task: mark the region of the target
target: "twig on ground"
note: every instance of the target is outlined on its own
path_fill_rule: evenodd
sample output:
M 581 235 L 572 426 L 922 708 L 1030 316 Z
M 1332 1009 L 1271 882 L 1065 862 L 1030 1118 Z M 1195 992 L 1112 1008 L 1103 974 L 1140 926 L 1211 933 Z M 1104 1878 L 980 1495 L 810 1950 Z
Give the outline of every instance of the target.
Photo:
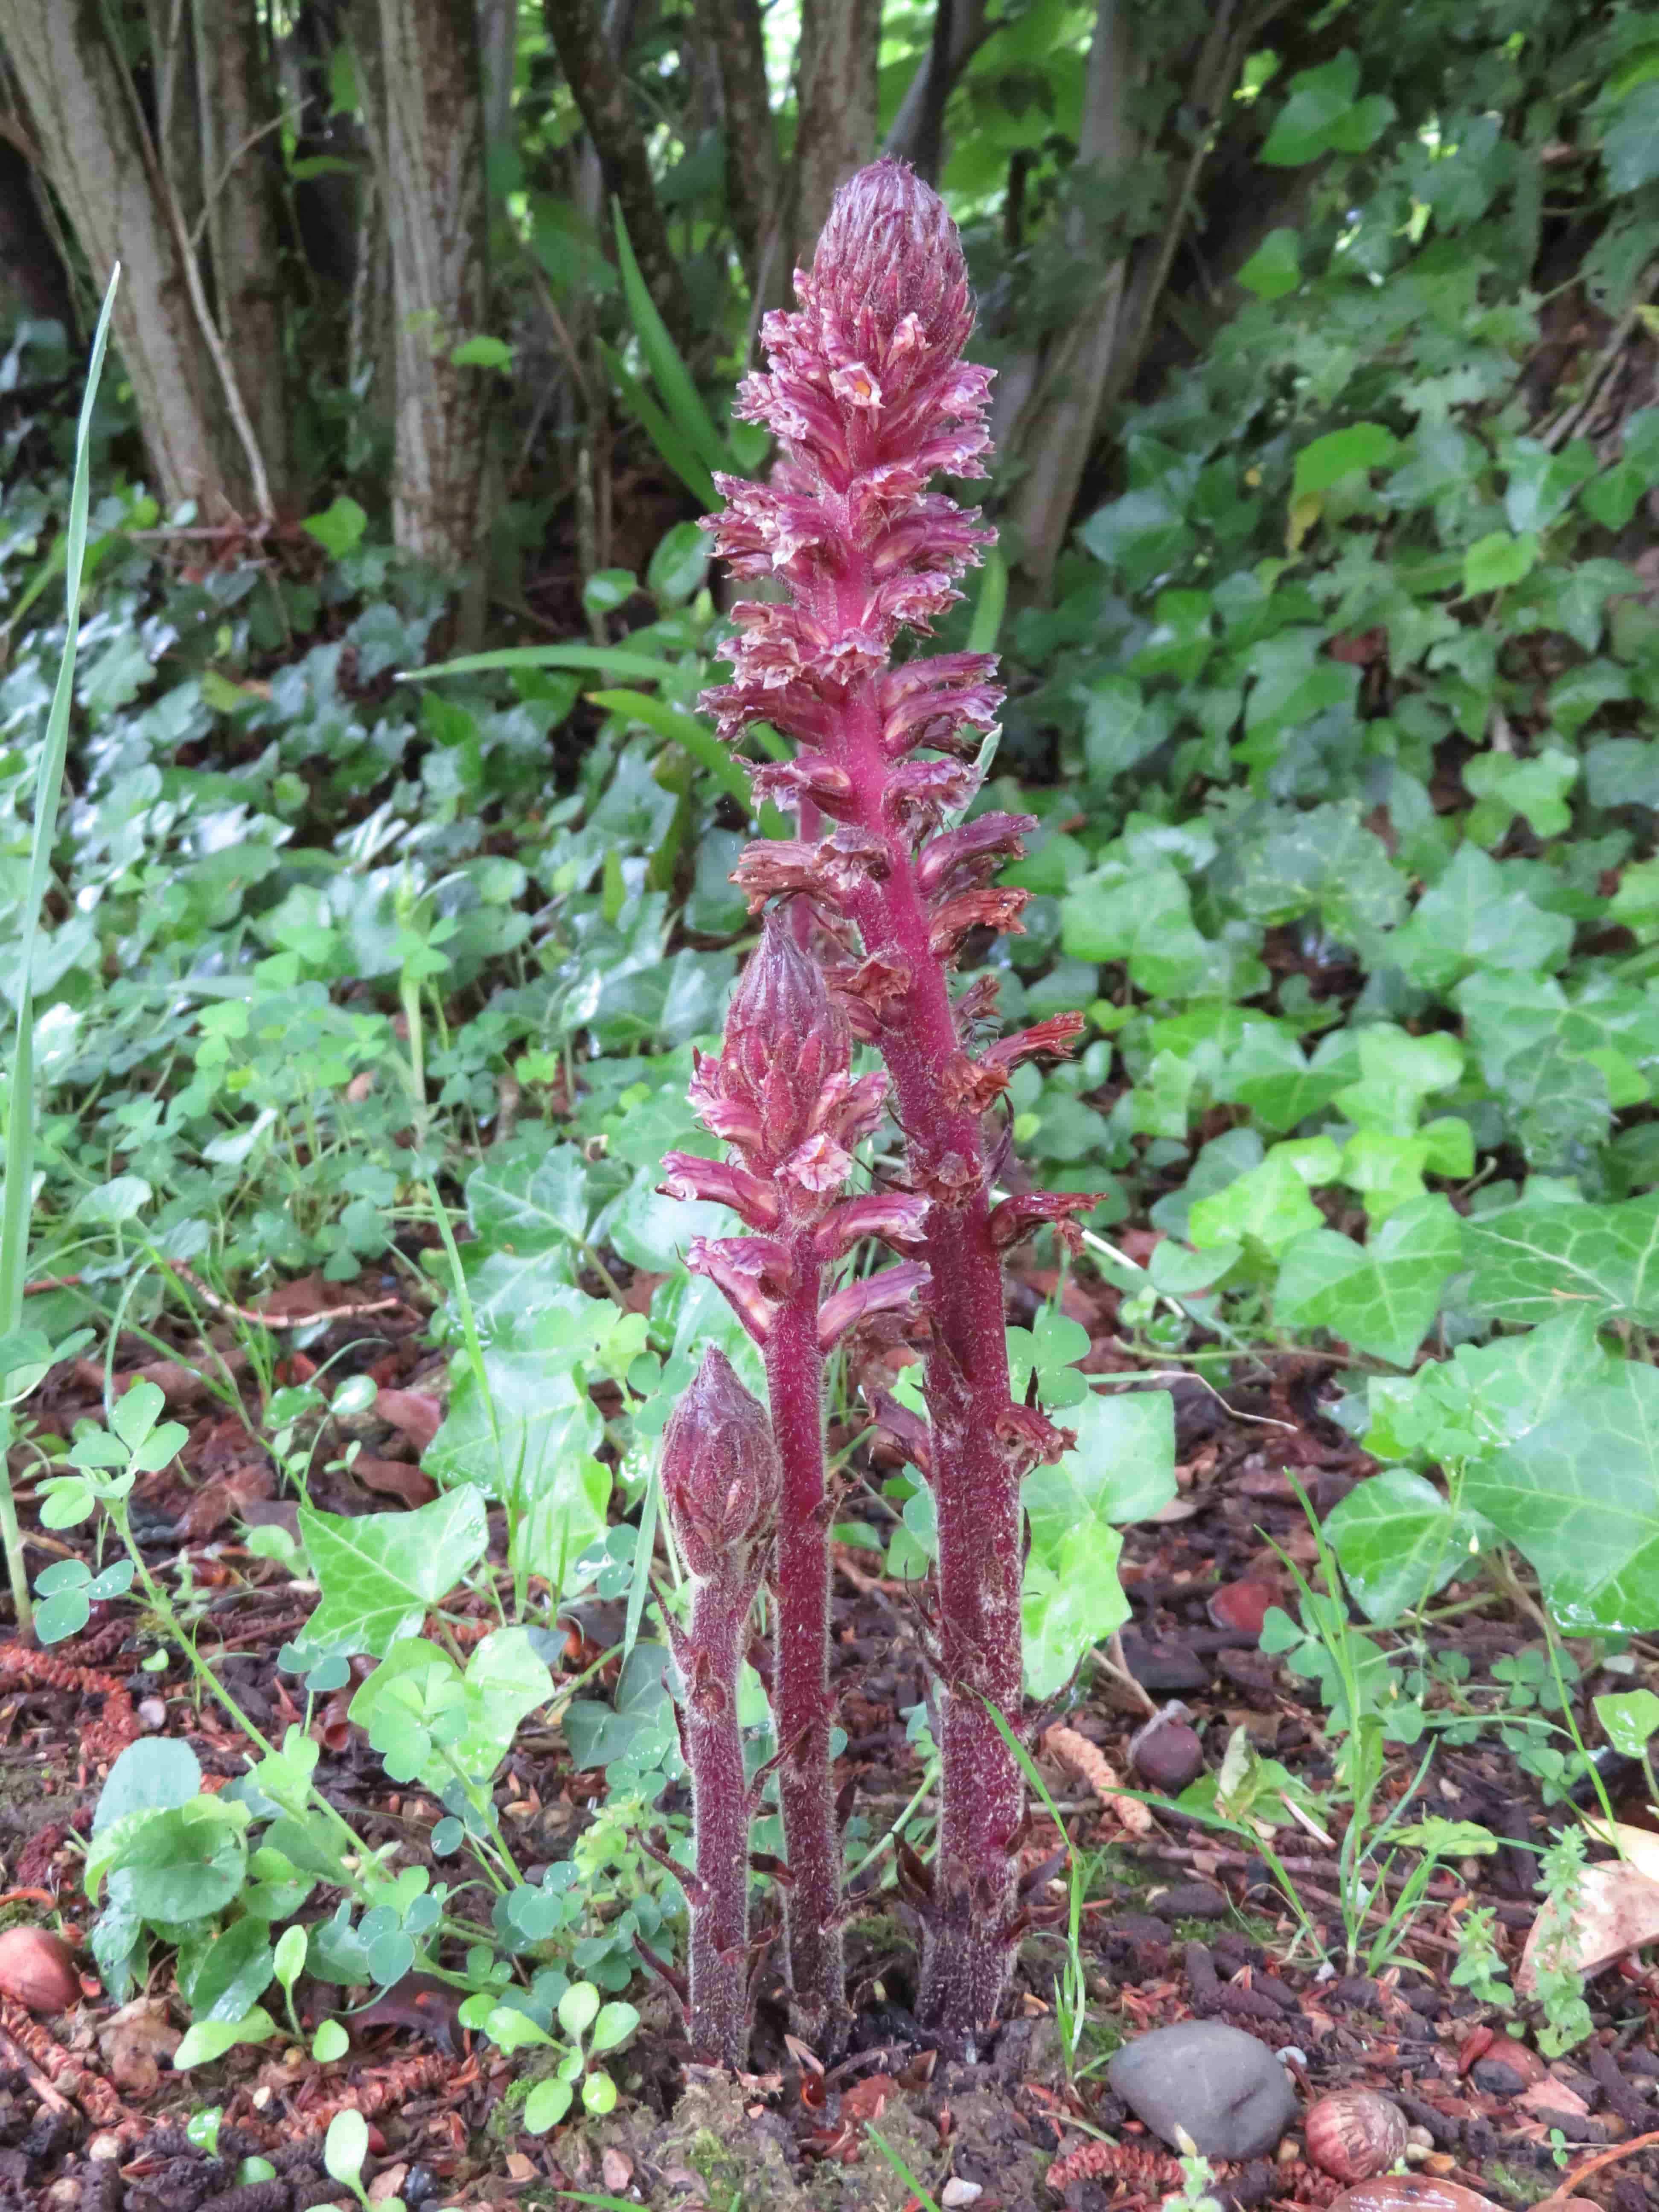
M 398 1297 L 326 1309 L 295 1316 L 274 1314 L 240 1305 L 215 1291 L 185 1264 L 163 1258 L 159 1264 L 191 1287 L 211 1310 L 224 1317 L 237 1319 L 272 1330 L 294 1330 L 319 1323 L 369 1317 L 400 1310 L 405 1302 Z M 41 1295 L 51 1291 L 83 1287 L 84 1277 L 79 1273 L 33 1279 L 24 1285 L 24 1296 Z

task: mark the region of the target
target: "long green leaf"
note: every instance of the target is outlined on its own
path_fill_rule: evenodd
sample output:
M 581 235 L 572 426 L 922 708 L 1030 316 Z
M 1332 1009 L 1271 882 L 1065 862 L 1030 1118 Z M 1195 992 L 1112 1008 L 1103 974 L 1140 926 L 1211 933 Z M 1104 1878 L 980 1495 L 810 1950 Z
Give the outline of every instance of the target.
M 95 332 L 76 434 L 65 556 L 66 635 L 49 715 L 36 788 L 33 841 L 19 954 L 16 1037 L 6 1133 L 6 1173 L 3 1213 L 0 1219 L 0 1336 L 14 1332 L 21 1321 L 27 1265 L 33 1150 L 33 967 L 40 912 L 47 884 L 67 748 L 74 688 L 81 592 L 89 507 L 89 434 L 119 273 L 118 263 L 112 270 Z
M 967 650 L 977 653 L 990 653 L 995 648 L 1006 604 L 1009 580 L 1006 562 L 999 548 L 994 547 L 986 555 L 981 586 L 971 623 Z
M 681 707 L 630 689 L 590 692 L 589 699 L 605 711 L 627 714 L 678 744 L 713 775 L 731 796 L 751 812 L 754 809 L 749 780 L 741 763 L 697 717 Z
M 18 953 L 16 1040 L 8 1095 L 3 1200 L 0 1205 L 0 1339 L 14 1334 L 21 1322 L 27 1272 L 36 1102 L 34 1095 L 33 966 L 42 905 L 48 878 L 69 738 L 89 506 L 89 434 L 120 271 L 118 262 L 112 270 L 94 337 L 77 428 L 64 557 L 66 633 L 37 777 L 31 858 Z M 5 1455 L 11 1437 L 9 1409 L 0 1413 L 0 1534 L 19 1634 L 28 1634 L 32 1609 L 26 1562 Z
M 602 360 L 623 402 L 651 440 L 659 454 L 705 507 L 712 509 L 720 504 L 720 495 L 708 469 L 612 348 L 600 342 L 599 349 Z
M 648 292 L 631 245 L 619 202 L 612 200 L 619 269 L 633 328 L 667 411 L 684 437 L 710 469 L 744 474 L 716 428 Z
M 572 644 L 504 648 L 463 657 L 446 663 L 398 672 L 398 681 L 418 682 L 446 676 L 506 670 L 552 667 L 600 673 L 627 680 L 656 682 L 679 673 L 677 665 L 626 649 Z

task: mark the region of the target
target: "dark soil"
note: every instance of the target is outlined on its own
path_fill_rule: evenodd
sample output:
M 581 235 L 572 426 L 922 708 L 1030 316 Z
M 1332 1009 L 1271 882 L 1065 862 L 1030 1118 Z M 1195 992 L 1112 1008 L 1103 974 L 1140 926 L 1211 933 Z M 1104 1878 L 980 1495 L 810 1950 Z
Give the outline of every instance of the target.
M 1115 1655 L 1043 1744 L 1042 1771 L 1075 1848 L 1095 1857 L 1081 1938 L 1091 2016 L 1069 2080 L 1054 2012 L 1066 1901 L 1060 1842 L 1045 1814 L 1026 1840 L 1036 1907 L 1004 2027 L 975 2063 L 929 2047 L 910 2015 L 914 1937 L 885 1889 L 869 1886 L 854 1934 L 855 2021 L 848 2053 L 829 2065 L 786 2037 L 776 1986 L 763 1984 L 752 2075 L 737 2082 L 687 2068 L 667 1992 L 645 1990 L 641 2033 L 616 2068 L 623 2100 L 611 2117 L 533 2139 L 513 2129 L 514 2062 L 461 2030 L 443 1991 L 404 1986 L 356 2019 L 349 2059 L 327 2068 L 277 2041 L 184 2077 L 167 2061 L 186 2021 L 164 1953 L 137 2001 L 116 2010 L 81 1950 L 83 2002 L 55 2020 L 0 2002 L 0 2204 L 90 2212 L 290 2212 L 349 2197 L 319 2164 L 327 2120 L 347 2103 L 370 2119 L 372 2190 L 421 2204 L 564 2203 L 564 2192 L 680 2212 L 903 2212 L 916 2203 L 901 2166 L 941 2204 L 984 2212 L 1140 2212 L 1180 2187 L 1180 2167 L 1109 2094 L 1104 2062 L 1120 2041 L 1194 2014 L 1231 2021 L 1283 2054 L 1306 2099 L 1348 2084 L 1380 2089 L 1406 2112 L 1419 2171 L 1516 2207 L 1559 2191 L 1600 2152 L 1612 2153 L 1579 2192 L 1618 2212 L 1659 2201 L 1659 2149 L 1627 2148 L 1659 2128 L 1659 1980 L 1630 1961 L 1591 1984 L 1595 2038 L 1553 2064 L 1538 2057 L 1529 2014 L 1515 2024 L 1448 1984 L 1462 1914 L 1490 1904 L 1512 1970 L 1536 1910 L 1534 1857 L 1513 1846 L 1440 1875 L 1406 1939 L 1380 1972 L 1344 1973 L 1334 1849 L 1306 1828 L 1280 1826 L 1274 1842 L 1336 1964 L 1323 1966 L 1256 1853 L 1167 1808 L 1146 1820 L 1111 1785 L 1133 1780 L 1128 1744 L 1152 1705 L 1179 1698 L 1213 1771 L 1236 1729 L 1316 1791 L 1329 1781 L 1333 1753 L 1315 1689 L 1259 1649 L 1254 1621 L 1289 1589 L 1278 1547 L 1310 1569 L 1315 1547 L 1291 1477 L 1322 1512 L 1370 1468 L 1329 1414 L 1337 1363 L 1294 1356 L 1241 1363 L 1224 1399 L 1195 1381 L 1176 1382 L 1180 1494 L 1157 1524 L 1130 1531 L 1124 1561 L 1133 1617 Z M 243 1745 L 175 1654 L 161 1673 L 140 1667 L 157 1646 L 136 1607 L 101 1605 L 81 1637 L 49 1652 L 0 1641 L 0 1917 L 62 1921 L 75 1942 L 87 1931 L 78 1853 L 109 1760 L 142 1732 L 187 1739 L 210 1781 L 243 1770 Z M 191 1432 L 180 1462 L 136 1493 L 135 1517 L 156 1565 L 186 1553 L 202 1657 L 267 1732 L 305 1717 L 276 1658 L 313 1600 L 246 1545 L 247 1523 L 292 1518 L 254 1430 L 201 1387 L 205 1347 L 180 1340 L 174 1363 L 122 1344 L 122 1378 L 145 1364 Z M 904 1715 L 927 1698 L 916 1591 L 871 1573 L 876 1553 L 838 1549 L 836 1637 L 847 1757 L 872 1840 L 891 1826 L 920 1779 Z M 430 1494 L 417 1465 L 445 1371 L 419 1342 L 424 1318 L 410 1308 L 337 1322 L 286 1358 L 284 1378 L 367 1367 L 382 1389 L 375 1411 L 349 1425 L 362 1444 L 357 1473 L 319 1473 L 313 1498 L 333 1511 L 399 1510 Z M 524 1731 L 496 1791 L 505 1833 L 523 1865 L 565 1853 L 603 1794 L 603 1775 L 573 1773 L 560 1737 Z M 1427 1787 L 1431 1808 L 1534 1844 L 1565 1819 L 1492 1733 L 1437 1756 Z M 420 1850 L 421 1823 L 345 1716 L 346 1693 L 317 1713 L 320 1784 L 368 1839 Z M 1475 1583 L 1445 1593 L 1441 1634 L 1468 1656 L 1474 1685 L 1540 1633 L 1527 1613 Z M 1239 2206 L 1327 2206 L 1342 2185 L 1307 2162 L 1293 2134 L 1277 2160 L 1223 2172 L 1221 2196 Z M 56 1434 L 99 1411 L 102 1364 L 54 1370 L 28 1412 Z M 1073 1278 L 1064 1295 L 1096 1340 L 1093 1370 L 1133 1370 L 1114 1340 L 1115 1297 Z M 310 1282 L 282 1294 L 289 1315 L 391 1293 Z M 1659 1676 L 1659 1652 L 1638 1645 L 1638 1674 L 1584 1681 L 1577 1723 L 1595 1741 L 1589 1695 Z M 225 2116 L 215 2156 L 183 2134 L 189 2113 L 217 2104 Z M 605 1647 L 592 1617 L 568 1623 L 573 1672 Z M 237 2161 L 256 2152 L 277 2165 L 276 2180 L 237 2187 Z M 31 1570 L 84 1542 L 37 1530 Z M 1389 1788 L 1404 1790 L 1422 1755 L 1401 1751 Z M 12 1461 L 27 1516 L 32 1454 Z M 1032 1274 L 1015 1298 L 1048 1295 L 1050 1281 Z M 878 1515 L 869 1490 L 842 1510 Z M 1633 1795 L 1620 1816 L 1649 1819 Z

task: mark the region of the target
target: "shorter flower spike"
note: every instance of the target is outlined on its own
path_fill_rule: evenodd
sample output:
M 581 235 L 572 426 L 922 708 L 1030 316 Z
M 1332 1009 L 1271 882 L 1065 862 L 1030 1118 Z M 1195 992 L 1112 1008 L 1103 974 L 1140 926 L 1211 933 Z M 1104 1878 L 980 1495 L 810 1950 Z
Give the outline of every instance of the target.
M 755 1802 L 746 1776 L 738 1704 L 740 1667 L 749 1644 L 748 1624 L 773 1540 L 782 1488 L 781 1468 L 768 1415 L 718 1350 L 711 1348 L 665 1431 L 660 1472 L 665 1513 L 690 1578 L 690 1613 L 684 1626 L 668 1617 L 670 1643 L 680 1679 L 679 1731 L 692 1784 L 696 1864 L 682 1881 L 690 1919 L 689 2024 L 693 2055 L 701 2063 L 741 2068 L 746 2060 L 750 2023 L 749 1840 Z
M 744 1387 L 722 1352 L 710 1347 L 692 1384 L 673 1411 L 664 1434 L 660 1475 L 664 1501 L 684 1563 L 694 1577 L 725 1576 L 738 1553 L 763 1553 L 775 1528 L 781 1477 L 769 1421 L 764 1408 Z

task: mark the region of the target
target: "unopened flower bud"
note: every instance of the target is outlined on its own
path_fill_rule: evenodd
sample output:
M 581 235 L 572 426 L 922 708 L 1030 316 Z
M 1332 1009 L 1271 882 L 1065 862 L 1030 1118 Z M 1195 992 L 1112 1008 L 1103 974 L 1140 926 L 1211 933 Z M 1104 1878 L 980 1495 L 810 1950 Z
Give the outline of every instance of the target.
M 835 1084 L 850 1067 L 851 1046 L 846 1021 L 831 1000 L 822 969 L 796 940 L 786 915 L 775 908 L 767 918 L 760 944 L 745 969 L 726 1018 L 721 1060 L 704 1079 L 719 1097 L 709 1124 L 744 1149 L 756 1172 L 770 1173 L 808 1139 Z
M 902 161 L 886 157 L 857 172 L 836 194 L 813 258 L 812 285 L 819 302 L 851 329 L 872 331 L 880 343 L 881 358 L 868 366 L 879 374 L 891 347 L 896 354 L 959 353 L 971 328 L 972 311 L 966 264 L 955 225 L 939 196 Z M 841 370 L 837 395 L 854 404 L 872 404 L 859 389 L 860 363 Z
M 771 1534 L 781 1488 L 781 1469 L 768 1414 L 718 1350 L 710 1347 L 690 1388 L 678 1403 L 665 1431 L 661 1470 L 664 1502 L 682 1557 L 693 1577 L 708 1577 L 741 1557 L 744 1567 Z

